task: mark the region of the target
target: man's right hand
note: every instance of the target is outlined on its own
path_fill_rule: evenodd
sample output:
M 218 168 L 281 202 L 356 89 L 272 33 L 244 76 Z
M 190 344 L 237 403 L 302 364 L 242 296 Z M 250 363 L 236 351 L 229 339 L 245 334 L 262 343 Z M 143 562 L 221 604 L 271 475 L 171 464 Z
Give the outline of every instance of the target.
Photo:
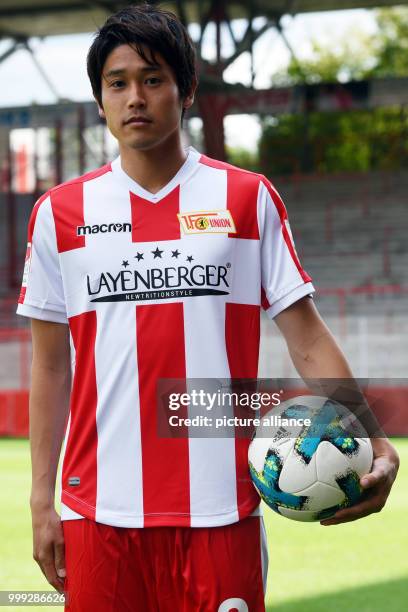
M 59 592 L 63 592 L 65 570 L 63 530 L 61 520 L 55 509 L 55 484 L 62 442 L 68 417 L 71 387 L 71 362 L 69 332 L 69 325 L 36 319 L 32 319 L 32 333 L 33 353 L 29 407 L 30 441 L 32 472 L 32 482 L 30 500 L 33 531 L 33 555 L 49 583 Z
M 64 540 L 61 520 L 54 508 L 38 510 L 32 510 L 33 544 L 33 557 L 40 567 L 48 582 L 60 593 L 64 592 L 65 565 Z

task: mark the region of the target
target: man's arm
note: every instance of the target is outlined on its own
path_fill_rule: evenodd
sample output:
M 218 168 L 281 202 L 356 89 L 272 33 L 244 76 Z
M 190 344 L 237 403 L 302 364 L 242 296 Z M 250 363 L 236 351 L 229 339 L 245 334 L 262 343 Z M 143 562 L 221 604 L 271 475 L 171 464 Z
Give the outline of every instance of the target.
M 33 348 L 32 374 L 29 407 L 30 421 L 30 442 L 32 469 L 32 486 L 30 502 L 32 516 L 33 536 L 33 555 L 50 584 L 59 592 L 63 592 L 65 570 L 63 533 L 60 518 L 55 509 L 55 485 L 59 459 L 69 407 L 71 380 L 69 330 L 68 325 L 31 319 Z
M 278 327 L 285 338 L 291 358 L 296 369 L 303 379 L 352 379 L 353 375 L 344 355 L 335 340 L 329 329 L 320 316 L 311 298 L 305 297 L 281 312 L 274 319 Z M 399 465 L 399 458 L 397 452 L 385 436 L 371 439 L 374 455 L 372 471 L 368 475 L 364 475 L 360 481 L 361 486 L 367 490 L 363 501 L 351 508 L 338 511 L 333 518 L 320 522 L 324 525 L 333 525 L 358 519 L 381 510 L 385 504 L 398 471 Z

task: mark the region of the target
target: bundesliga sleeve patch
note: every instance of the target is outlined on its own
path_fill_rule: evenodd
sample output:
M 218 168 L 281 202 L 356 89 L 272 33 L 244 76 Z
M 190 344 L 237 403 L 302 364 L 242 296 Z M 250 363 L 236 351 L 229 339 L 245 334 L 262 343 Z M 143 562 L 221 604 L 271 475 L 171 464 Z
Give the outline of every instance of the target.
M 235 225 L 231 214 L 229 210 L 218 210 L 216 211 L 199 211 L 194 213 L 182 214 L 178 213 L 178 218 L 182 229 L 185 234 L 216 233 L 236 233 Z
M 289 220 L 285 218 L 284 222 L 294 251 L 298 259 L 299 259 L 299 256 L 296 250 L 295 244 L 294 241 L 293 236 L 289 222 Z
M 22 287 L 27 287 L 29 273 L 31 264 L 32 246 L 30 242 L 28 242 L 27 245 L 27 249 L 26 251 L 24 267 L 22 283 Z

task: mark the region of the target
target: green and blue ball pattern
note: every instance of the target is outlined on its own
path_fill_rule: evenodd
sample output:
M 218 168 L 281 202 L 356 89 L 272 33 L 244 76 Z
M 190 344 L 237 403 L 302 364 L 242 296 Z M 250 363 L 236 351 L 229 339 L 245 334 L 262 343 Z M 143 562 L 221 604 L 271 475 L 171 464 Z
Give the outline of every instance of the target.
M 293 448 L 300 462 L 306 465 L 310 463 L 320 444 L 324 441 L 328 442 L 341 452 L 345 457 L 351 457 L 360 452 L 360 442 L 345 431 L 341 424 L 341 420 L 335 405 L 329 400 L 317 411 L 313 411 L 311 426 L 305 426 L 294 441 Z M 277 449 L 271 448 L 267 452 L 262 472 L 258 471 L 249 460 L 249 466 L 251 477 L 261 497 L 270 508 L 281 515 L 283 509 L 298 511 L 307 511 L 309 500 L 307 495 L 291 493 L 282 490 L 278 484 L 284 463 Z M 333 516 L 339 509 L 352 506 L 360 500 L 362 492 L 359 482 L 361 477 L 352 469 L 348 469 L 334 476 L 335 483 L 344 494 L 342 502 L 312 513 L 310 518 L 298 520 L 322 520 Z M 305 412 L 311 413 L 309 407 L 304 405 L 294 404 L 285 410 L 282 414 L 282 418 L 305 418 Z

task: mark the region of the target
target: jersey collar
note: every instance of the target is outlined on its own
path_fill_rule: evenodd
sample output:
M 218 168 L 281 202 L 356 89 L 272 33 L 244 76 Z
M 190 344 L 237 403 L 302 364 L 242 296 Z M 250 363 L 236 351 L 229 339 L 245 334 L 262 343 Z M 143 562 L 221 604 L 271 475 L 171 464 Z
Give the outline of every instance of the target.
M 156 193 L 152 193 L 145 189 L 128 175 L 122 168 L 120 155 L 111 164 L 112 171 L 114 176 L 127 186 L 130 191 L 144 199 L 154 203 L 158 202 L 171 192 L 177 186 L 185 182 L 196 170 L 199 166 L 200 153 L 194 147 L 190 146 L 185 149 L 187 157 L 184 163 L 172 179 Z

